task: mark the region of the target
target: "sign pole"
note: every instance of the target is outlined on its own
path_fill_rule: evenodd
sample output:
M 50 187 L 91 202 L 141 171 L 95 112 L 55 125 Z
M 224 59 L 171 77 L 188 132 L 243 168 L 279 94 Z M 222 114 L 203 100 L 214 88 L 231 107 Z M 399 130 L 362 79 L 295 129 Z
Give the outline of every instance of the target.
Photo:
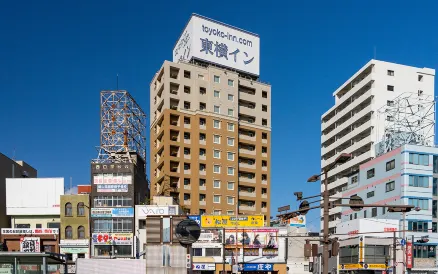
M 222 274 L 226 274 L 225 267 L 226 269 L 226 265 L 225 248 L 225 228 L 223 228 L 222 231 L 222 242 L 223 254 L 222 258 L 223 256 L 223 265 Z
M 396 274 L 396 270 L 397 266 L 396 267 L 397 262 L 396 259 L 397 243 L 396 233 L 394 230 L 393 235 L 393 274 Z
M 188 268 L 188 274 L 192 274 L 193 272 L 193 268 L 192 251 L 192 245 L 188 245 L 187 250 L 188 263 L 190 266 Z

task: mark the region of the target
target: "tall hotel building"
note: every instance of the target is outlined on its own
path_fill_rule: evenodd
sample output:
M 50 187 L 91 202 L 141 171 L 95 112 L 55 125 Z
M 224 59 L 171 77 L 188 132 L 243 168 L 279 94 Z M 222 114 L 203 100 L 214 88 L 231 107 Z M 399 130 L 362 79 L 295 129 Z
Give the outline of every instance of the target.
M 165 61 L 152 80 L 150 85 L 151 195 L 171 195 L 182 205 L 188 214 L 264 214 L 268 223 L 270 215 L 271 92 L 271 86 L 259 80 L 259 36 L 198 15 L 193 13 L 173 51 L 173 62 Z
M 404 132 L 396 130 L 385 131 L 392 122 L 394 129 L 407 126 L 407 120 L 403 121 L 405 115 L 413 114 L 410 119 L 418 112 L 424 112 L 421 103 L 413 108 L 408 106 L 412 100 L 434 100 L 434 84 L 435 70 L 427 68 L 421 68 L 413 67 L 375 60 L 371 60 L 334 92 L 335 104 L 321 116 L 321 169 L 330 166 L 341 153 L 349 153 L 353 156 L 348 162 L 335 166 L 328 174 L 329 183 L 328 187 L 330 196 L 341 197 L 339 193 L 349 189 L 348 176 L 358 171 L 360 165 L 376 157 L 377 144 L 382 142 L 390 146 L 389 133 Z M 330 210 L 329 224 L 330 232 L 335 233 L 337 224 L 341 222 L 342 207 L 336 207 Z M 433 126 L 429 142 L 433 143 L 435 118 L 433 113 L 432 121 Z M 408 121 L 414 125 L 418 125 L 423 122 L 420 114 L 417 121 Z M 321 192 L 325 191 L 322 183 Z M 389 116 L 390 111 L 395 114 Z

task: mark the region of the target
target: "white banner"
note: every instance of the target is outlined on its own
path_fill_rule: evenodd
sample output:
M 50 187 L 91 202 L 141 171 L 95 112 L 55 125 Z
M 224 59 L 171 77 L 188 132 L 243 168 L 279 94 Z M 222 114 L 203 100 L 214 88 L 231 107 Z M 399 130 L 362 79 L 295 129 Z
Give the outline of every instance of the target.
M 59 229 L 55 228 L 51 228 L 31 229 L 26 229 L 8 228 L 2 228 L 1 230 L 1 234 L 4 235 L 9 234 L 7 235 L 14 234 L 22 234 L 23 236 L 27 234 L 37 235 L 44 234 L 52 234 L 56 235 L 59 234 Z
M 176 215 L 176 206 L 141 206 L 136 208 L 138 211 L 137 215 L 139 216 L 137 217 L 144 217 L 154 215 Z

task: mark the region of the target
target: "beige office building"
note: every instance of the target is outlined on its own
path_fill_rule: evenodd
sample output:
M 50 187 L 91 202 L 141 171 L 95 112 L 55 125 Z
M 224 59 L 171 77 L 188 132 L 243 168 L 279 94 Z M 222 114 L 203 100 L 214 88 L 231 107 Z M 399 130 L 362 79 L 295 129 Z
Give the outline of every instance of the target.
M 175 63 L 166 61 L 150 83 L 150 112 L 151 122 L 150 129 L 151 151 L 151 196 L 164 194 L 174 196 L 189 214 L 235 214 L 238 202 L 238 214 L 264 214 L 269 222 L 270 210 L 270 184 L 271 90 L 270 85 L 247 78 L 242 78 L 238 73 L 211 65 L 203 65 L 183 62 Z

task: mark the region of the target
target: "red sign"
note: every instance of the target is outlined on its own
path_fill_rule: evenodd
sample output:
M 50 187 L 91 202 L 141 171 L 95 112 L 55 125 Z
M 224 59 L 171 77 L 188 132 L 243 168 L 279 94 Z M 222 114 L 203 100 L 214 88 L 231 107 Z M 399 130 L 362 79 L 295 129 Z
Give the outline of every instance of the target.
M 348 232 L 348 235 L 354 235 L 359 233 L 359 230 L 355 230 Z
M 406 268 L 410 269 L 413 267 L 413 263 L 412 246 L 412 242 L 407 242 L 406 245 Z
M 384 228 L 384 232 L 393 232 L 397 231 L 397 228 Z

